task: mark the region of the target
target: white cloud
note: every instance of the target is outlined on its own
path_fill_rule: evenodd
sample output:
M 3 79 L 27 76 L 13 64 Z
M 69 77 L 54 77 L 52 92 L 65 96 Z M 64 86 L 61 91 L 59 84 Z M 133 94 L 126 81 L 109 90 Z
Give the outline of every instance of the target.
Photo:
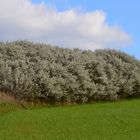
M 117 47 L 121 47 L 127 45 L 131 42 L 131 37 L 121 29 L 116 26 L 111 26 L 107 24 L 106 18 L 106 14 L 102 11 L 97 11 L 82 13 L 72 9 L 66 11 L 60 12 L 54 9 L 50 8 L 44 3 L 37 4 L 33 4 L 31 0 L 0 0 L 0 40 L 3 41 L 11 40 L 24 39 L 35 41 L 43 42 L 56 45 L 63 47 L 86 49 L 90 49 L 93 50 L 99 48 L 104 48 L 110 46 Z

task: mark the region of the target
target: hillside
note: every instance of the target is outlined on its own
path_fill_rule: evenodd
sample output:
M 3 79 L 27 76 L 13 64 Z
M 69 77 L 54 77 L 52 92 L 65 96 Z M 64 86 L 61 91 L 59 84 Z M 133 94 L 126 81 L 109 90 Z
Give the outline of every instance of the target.
M 98 50 L 94 52 L 90 51 L 82 51 L 78 49 L 71 50 L 52 46 L 43 44 L 37 44 L 25 41 L 15 41 L 17 42 L 0 43 L 0 91 L 6 93 L 10 94 L 15 97 L 21 99 L 45 102 L 50 103 L 54 103 L 58 102 L 65 103 L 83 103 L 97 101 L 112 101 L 117 100 L 121 98 L 135 98 L 140 96 L 140 62 L 134 58 L 125 53 L 119 51 L 113 50 Z
M 127 101 L 108 103 L 102 103 L 78 105 L 58 107 L 49 107 L 29 109 L 22 109 L 16 106 L 17 109 L 15 109 L 15 106 L 9 104 L 5 106 L 0 104 L 0 109 L 3 108 L 11 112 L 4 113 L 4 114 L 0 112 L 0 140 L 140 140 L 140 110 L 139 108 L 140 104 L 140 100 L 130 100 L 132 101 Z M 11 110 L 15 110 L 12 113 Z

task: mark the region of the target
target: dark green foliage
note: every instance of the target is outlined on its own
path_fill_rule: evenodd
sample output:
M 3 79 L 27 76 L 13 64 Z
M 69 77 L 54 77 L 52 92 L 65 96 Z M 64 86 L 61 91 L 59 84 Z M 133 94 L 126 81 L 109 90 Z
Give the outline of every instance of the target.
M 30 42 L 24 41 L 15 41 L 17 42 L 4 43 L 0 43 L 0 90 L 11 93 L 18 98 L 22 98 L 30 100 L 40 100 L 40 101 L 53 103 L 57 102 L 68 103 L 75 102 L 79 103 L 96 101 L 100 100 L 109 101 L 116 100 L 119 98 L 127 98 L 136 97 L 140 96 L 140 62 L 134 58 L 124 53 L 118 51 L 112 50 L 98 50 L 94 52 L 88 51 L 83 51 L 76 49 L 73 50 L 60 48 L 42 44 L 35 44 Z

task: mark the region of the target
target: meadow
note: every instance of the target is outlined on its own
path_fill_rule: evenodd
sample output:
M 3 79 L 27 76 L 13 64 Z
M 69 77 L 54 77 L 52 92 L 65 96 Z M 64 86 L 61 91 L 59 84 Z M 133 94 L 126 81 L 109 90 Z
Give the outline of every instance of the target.
M 28 108 L 24 109 L 20 106 L 4 103 L 0 103 L 0 140 L 140 140 L 140 100 L 133 99 L 135 100 L 130 100 L 114 102 L 110 103 L 98 103 L 78 105 L 50 107 L 44 107 Z

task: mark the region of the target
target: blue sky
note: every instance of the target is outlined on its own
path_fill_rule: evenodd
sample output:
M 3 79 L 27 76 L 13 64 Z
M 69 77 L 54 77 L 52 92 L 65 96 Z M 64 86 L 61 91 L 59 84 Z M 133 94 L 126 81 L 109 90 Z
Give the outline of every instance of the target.
M 107 15 L 107 22 L 110 24 L 114 24 L 119 26 L 131 36 L 132 36 L 133 40 L 133 42 L 129 47 L 121 48 L 121 50 L 125 51 L 130 54 L 140 59 L 140 14 L 140 0 L 44 0 L 44 2 L 53 7 L 57 8 L 58 11 L 64 11 L 73 8 L 81 9 L 81 10 L 86 12 L 88 11 L 103 10 Z M 43 0 L 33 0 L 34 3 L 39 3 Z
M 140 4 L 140 0 L 90 0 L 9 0 L 0 0 L 0 41 L 28 40 L 30 41 L 50 44 L 68 48 L 78 48 L 84 50 L 92 50 L 106 48 L 112 48 L 119 49 L 128 53 L 140 59 L 140 38 L 139 40 L 140 32 L 140 20 L 139 16 L 140 10 L 139 6 Z

